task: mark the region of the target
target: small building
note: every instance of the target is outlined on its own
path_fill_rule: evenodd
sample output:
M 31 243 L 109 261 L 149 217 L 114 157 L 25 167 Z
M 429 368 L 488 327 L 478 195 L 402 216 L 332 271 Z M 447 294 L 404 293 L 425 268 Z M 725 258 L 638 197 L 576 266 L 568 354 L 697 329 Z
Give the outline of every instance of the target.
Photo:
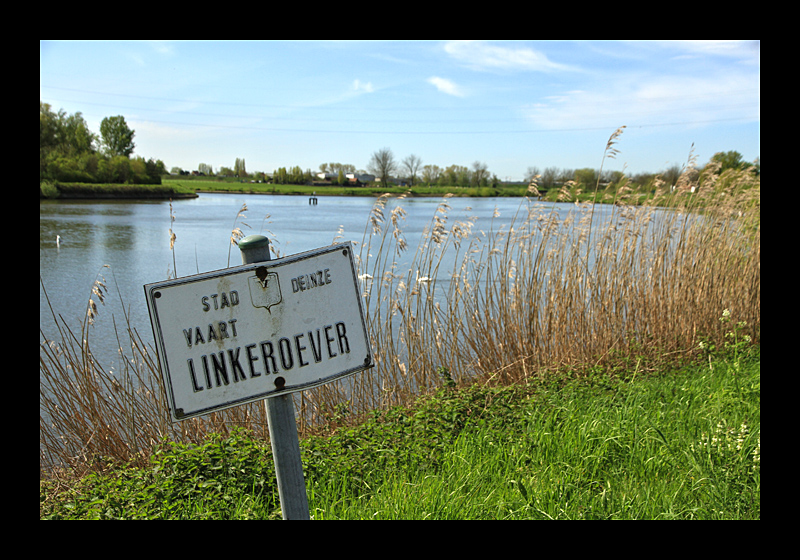
M 358 185 L 367 184 L 375 181 L 375 176 L 370 174 L 350 173 L 346 173 L 345 176 L 348 181 L 351 185 Z

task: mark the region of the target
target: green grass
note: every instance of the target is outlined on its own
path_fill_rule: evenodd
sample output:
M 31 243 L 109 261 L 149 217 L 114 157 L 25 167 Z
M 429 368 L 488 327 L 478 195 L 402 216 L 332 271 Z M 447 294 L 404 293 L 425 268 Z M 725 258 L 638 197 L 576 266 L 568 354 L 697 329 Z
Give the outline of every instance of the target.
M 760 354 L 758 348 L 737 344 L 683 369 L 644 376 L 636 371 L 568 371 L 536 382 L 499 387 L 477 384 L 461 389 L 445 387 L 412 405 L 374 412 L 360 424 L 300 440 L 312 518 L 318 519 L 760 519 Z M 164 443 L 146 469 L 110 466 L 65 487 L 52 480 L 40 482 L 40 518 L 61 519 L 121 518 L 176 519 L 280 519 L 270 446 L 239 429 L 227 437 L 212 435 L 200 446 Z
M 512 186 L 484 187 L 464 187 L 416 186 L 410 187 L 392 186 L 388 187 L 374 186 L 326 186 L 304 185 L 271 184 L 203 179 L 165 178 L 163 184 L 201 192 L 231 192 L 261 194 L 303 195 L 311 196 L 314 192 L 318 196 L 379 196 L 385 193 L 400 194 L 408 193 L 412 196 L 442 196 L 447 193 L 456 196 L 483 197 L 504 196 L 523 196 L 526 192 L 526 187 L 517 185 Z
M 133 184 L 106 184 L 84 183 L 57 183 L 40 183 L 40 190 L 41 196 L 47 198 L 157 198 L 167 198 L 192 195 L 196 197 L 195 190 L 179 184 L 166 182 L 159 185 Z

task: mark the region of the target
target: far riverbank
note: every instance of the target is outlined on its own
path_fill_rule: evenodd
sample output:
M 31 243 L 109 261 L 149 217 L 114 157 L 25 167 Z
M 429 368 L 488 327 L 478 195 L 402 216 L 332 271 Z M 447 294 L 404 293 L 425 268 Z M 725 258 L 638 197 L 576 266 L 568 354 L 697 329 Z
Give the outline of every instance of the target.
M 167 179 L 160 185 L 111 184 L 64 183 L 40 184 L 40 199 L 168 199 L 195 198 L 201 193 L 226 193 L 319 196 L 380 196 L 387 193 L 398 195 L 440 197 L 446 195 L 465 197 L 517 197 L 525 195 L 527 188 L 518 185 L 493 187 L 381 187 L 369 186 L 351 187 L 331 186 L 217 182 L 206 181 L 200 182 L 182 182 Z
M 160 185 L 130 184 L 105 184 L 40 182 L 40 199 L 127 200 L 172 200 L 197 198 L 201 193 L 224 193 L 280 195 L 319 197 L 333 196 L 340 197 L 378 197 L 386 194 L 411 197 L 465 197 L 476 198 L 507 197 L 512 198 L 527 197 L 549 202 L 581 203 L 586 202 L 632 206 L 647 205 L 663 207 L 708 205 L 719 194 L 726 190 L 721 187 L 715 188 L 711 196 L 701 196 L 693 191 L 684 193 L 672 192 L 657 194 L 653 192 L 617 192 L 616 188 L 608 187 L 597 192 L 589 189 L 584 192 L 580 186 L 563 187 L 559 189 L 532 189 L 527 185 L 518 183 L 479 187 L 439 186 L 416 185 L 412 186 L 380 186 L 370 185 L 354 186 L 277 184 L 224 180 L 178 179 L 165 177 Z
M 198 194 L 192 189 L 176 185 L 165 184 L 159 185 L 131 184 L 100 184 L 78 183 L 40 183 L 40 199 L 165 199 L 197 198 Z
M 180 180 L 164 179 L 163 184 L 192 190 L 199 193 L 208 192 L 225 192 L 249 194 L 299 195 L 304 196 L 380 196 L 386 193 L 419 197 L 441 197 L 445 195 L 464 197 L 515 197 L 524 196 L 527 191 L 527 185 L 502 185 L 483 187 L 433 186 L 417 185 L 413 186 L 349 185 L 308 185 L 261 183 L 238 181 Z

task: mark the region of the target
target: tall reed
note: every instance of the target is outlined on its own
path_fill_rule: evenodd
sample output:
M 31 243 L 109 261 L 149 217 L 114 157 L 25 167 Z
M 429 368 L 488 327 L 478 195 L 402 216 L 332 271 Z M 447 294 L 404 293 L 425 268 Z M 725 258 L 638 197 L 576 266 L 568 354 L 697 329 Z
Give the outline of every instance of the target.
M 473 382 L 512 383 L 548 375 L 563 367 L 624 366 L 638 371 L 671 359 L 691 359 L 702 341 L 723 345 L 725 336 L 718 317 L 727 308 L 755 343 L 760 336 L 760 179 L 750 171 L 696 169 L 692 157 L 674 188 L 660 181 L 650 205 L 628 206 L 624 182 L 617 192 L 616 205 L 576 204 L 565 218 L 558 207 L 523 198 L 515 216 L 480 225 L 475 218 L 451 220 L 449 198 L 442 199 L 416 247 L 408 247 L 404 233 L 404 197 L 381 196 L 376 200 L 357 249 L 360 281 L 375 365 L 374 369 L 294 396 L 301 431 L 327 429 L 355 419 L 373 409 L 406 403 L 436 386 Z M 59 334 L 55 341 L 40 333 L 40 471 L 52 476 L 56 464 L 78 474 L 102 466 L 104 458 L 143 462 L 162 438 L 198 443 L 210 432 L 226 433 L 235 426 L 249 427 L 260 437 L 269 437 L 262 403 L 242 406 L 175 424 L 170 422 L 155 351 L 144 343 L 126 316 L 122 334 L 115 328 L 123 370 L 109 373 L 91 353 L 92 316 L 103 304 L 107 282 L 98 275 L 90 296 L 86 319 L 75 332 L 50 308 Z
M 341 419 L 333 410 L 357 414 L 373 408 L 406 402 L 429 388 L 456 381 L 517 382 L 565 367 L 627 367 L 634 370 L 657 367 L 665 361 L 691 359 L 704 339 L 722 343 L 719 317 L 722 309 L 732 309 L 754 342 L 760 338 L 760 180 L 751 170 L 718 172 L 712 165 L 698 172 L 692 155 L 675 187 L 659 181 L 657 196 L 644 206 L 628 206 L 632 194 L 622 184 L 615 204 L 599 210 L 592 202 L 578 205 L 564 218 L 555 207 L 524 200 L 515 216 L 501 228 L 492 223 L 485 231 L 474 232 L 475 220 L 448 223 L 448 198 L 442 199 L 407 267 L 398 271 L 394 256 L 406 250 L 402 229 L 402 206 L 396 206 L 387 219 L 387 195 L 377 200 L 359 250 L 371 341 L 376 355 L 374 371 L 340 384 L 303 395 L 305 410 L 327 411 L 320 420 Z M 621 128 L 611 136 L 605 156 L 614 155 Z

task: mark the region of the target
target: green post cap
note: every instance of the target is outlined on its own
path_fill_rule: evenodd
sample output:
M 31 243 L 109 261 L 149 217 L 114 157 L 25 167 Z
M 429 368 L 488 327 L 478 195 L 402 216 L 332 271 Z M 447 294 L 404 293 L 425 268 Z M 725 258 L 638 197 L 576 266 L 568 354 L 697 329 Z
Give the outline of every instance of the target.
M 238 242 L 238 247 L 242 250 L 246 250 L 263 247 L 269 245 L 269 239 L 262 235 L 253 234 L 255 235 L 250 235 L 243 238 Z
M 269 245 L 269 239 L 262 235 L 251 235 L 243 238 L 239 241 L 238 246 L 241 252 L 242 260 L 242 264 L 248 264 L 262 262 L 270 260 Z

